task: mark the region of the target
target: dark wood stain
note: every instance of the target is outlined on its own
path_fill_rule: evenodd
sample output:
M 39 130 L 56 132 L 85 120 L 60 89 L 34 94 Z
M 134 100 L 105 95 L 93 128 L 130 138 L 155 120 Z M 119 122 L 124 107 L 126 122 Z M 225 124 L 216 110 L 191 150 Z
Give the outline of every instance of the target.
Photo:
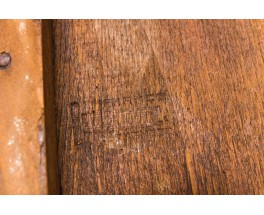
M 58 141 L 60 180 L 63 194 L 264 194 L 263 160 L 264 150 L 263 130 L 264 116 L 263 100 L 264 92 L 264 22 L 260 20 L 54 20 L 53 24 L 56 102 L 57 108 L 57 135 Z
M 53 53 L 52 28 L 52 20 L 41 20 L 42 28 L 42 59 L 44 87 L 44 93 L 45 115 L 45 129 L 46 153 L 45 152 L 46 158 L 47 168 L 46 175 L 48 183 L 47 184 L 48 193 L 54 195 L 60 193 L 59 177 L 58 168 L 58 152 L 57 148 L 56 119 L 55 96 L 55 79 L 53 61 L 54 60 Z M 42 155 L 44 152 L 42 145 L 40 154 Z M 44 135 L 43 134 L 43 129 L 39 129 L 41 132 L 40 136 Z M 35 23 L 38 24 L 40 20 L 35 20 Z

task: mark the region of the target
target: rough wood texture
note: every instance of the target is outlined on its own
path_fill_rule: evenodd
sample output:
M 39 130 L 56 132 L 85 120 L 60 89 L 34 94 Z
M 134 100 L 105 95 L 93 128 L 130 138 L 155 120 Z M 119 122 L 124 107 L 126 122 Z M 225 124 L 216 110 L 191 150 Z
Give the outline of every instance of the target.
M 5 52 L 11 56 L 11 63 L 0 70 L 0 96 L 2 100 L 0 111 L 0 194 L 39 194 L 56 193 L 53 185 L 57 185 L 58 191 L 58 183 L 56 184 L 54 175 L 49 174 L 51 169 L 54 169 L 54 162 L 46 162 L 46 151 L 52 151 L 51 148 L 57 148 L 53 146 L 56 142 L 55 125 L 55 121 L 53 123 L 53 132 L 48 128 L 47 138 L 45 138 L 45 126 L 52 126 L 51 119 L 45 121 L 44 112 L 43 83 L 43 75 L 48 78 L 53 71 L 48 69 L 47 58 L 43 60 L 41 52 L 45 53 L 42 48 L 42 24 L 40 20 L 0 20 L 0 53 Z M 54 111 L 54 103 L 52 109 L 48 103 L 52 101 L 52 95 L 50 89 L 53 83 L 48 80 L 45 84 L 46 91 L 49 95 L 45 103 L 45 110 L 46 118 L 52 117 L 55 119 Z M 53 177 L 52 186 L 47 179 L 47 172 L 49 176 L 49 179 Z M 0 64 L 6 64 L 8 58 L 5 58 Z M 50 169 L 47 171 L 47 163 Z M 48 46 L 47 41 L 44 46 Z M 52 156 L 56 156 L 55 152 Z
M 59 160 L 62 194 L 264 194 L 263 160 L 264 144 L 263 136 L 264 110 L 264 21 L 260 20 L 74 20 L 55 20 L 53 24 L 55 47 L 56 99 L 58 109 L 57 124 L 59 147 Z

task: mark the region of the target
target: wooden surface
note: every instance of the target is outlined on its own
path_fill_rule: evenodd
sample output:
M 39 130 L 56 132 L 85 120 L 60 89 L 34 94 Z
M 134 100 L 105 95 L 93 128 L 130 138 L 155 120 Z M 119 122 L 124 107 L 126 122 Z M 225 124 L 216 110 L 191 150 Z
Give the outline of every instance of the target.
M 44 110 L 45 116 L 45 138 L 46 156 L 45 154 L 47 165 L 47 171 L 46 175 L 47 179 L 47 188 L 48 194 L 59 194 L 60 187 L 58 177 L 58 157 L 57 148 L 56 123 L 55 93 L 54 70 L 53 44 L 52 31 L 52 24 L 51 20 L 41 20 L 42 28 L 42 67 L 43 71 L 44 101 L 45 106 Z
M 53 24 L 55 56 L 54 54 L 56 85 L 57 125 L 59 148 L 60 181 L 63 194 L 264 194 L 263 158 L 264 152 L 263 128 L 264 116 L 264 20 L 258 20 L 74 20 L 54 20 Z
M 55 120 L 54 107 L 49 106 L 52 99 L 51 89 L 53 84 L 49 79 L 43 86 L 43 72 L 45 78 L 53 74 L 53 71 L 48 69 L 47 62 L 48 58 L 42 59 L 42 52 L 46 53 L 41 42 L 48 41 L 42 38 L 42 24 L 40 20 L 0 20 L 0 53 L 8 53 L 12 61 L 7 66 L 1 67 L 0 74 L 0 95 L 1 99 L 0 118 L 0 194 L 37 194 L 58 193 L 58 184 L 55 179 L 54 174 L 55 164 L 52 160 L 56 154 L 48 153 L 50 159 L 46 159 L 46 152 L 54 151 L 56 148 Z M 43 95 L 44 85 L 45 87 L 46 97 L 45 106 Z M 53 126 L 51 120 L 47 119 L 53 115 Z M 0 63 L 3 64 L 7 63 L 6 59 Z M 45 42 L 45 48 L 49 43 Z M 44 116 L 44 106 L 46 117 Z M 47 126 L 52 129 L 46 129 Z M 44 134 L 47 134 L 47 139 Z M 51 177 L 54 180 L 50 181 Z

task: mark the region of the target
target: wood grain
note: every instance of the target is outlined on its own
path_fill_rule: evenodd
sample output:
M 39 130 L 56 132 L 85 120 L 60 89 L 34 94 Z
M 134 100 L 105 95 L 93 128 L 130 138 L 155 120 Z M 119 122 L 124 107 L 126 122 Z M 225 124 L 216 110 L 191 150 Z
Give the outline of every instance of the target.
M 263 130 L 264 116 L 264 20 L 54 20 L 53 24 L 55 56 L 55 71 L 60 180 L 63 194 L 264 194 L 263 160 L 264 150 Z

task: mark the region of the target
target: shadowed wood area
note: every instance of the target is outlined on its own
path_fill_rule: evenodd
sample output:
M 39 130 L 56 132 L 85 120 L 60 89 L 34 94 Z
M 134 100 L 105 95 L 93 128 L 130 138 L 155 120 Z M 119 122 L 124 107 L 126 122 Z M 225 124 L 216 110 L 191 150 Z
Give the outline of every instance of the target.
M 63 194 L 264 194 L 263 160 L 264 150 L 263 130 L 264 114 L 264 20 L 55 20 L 53 24 L 56 102 L 57 108 L 57 125 L 61 189 Z

